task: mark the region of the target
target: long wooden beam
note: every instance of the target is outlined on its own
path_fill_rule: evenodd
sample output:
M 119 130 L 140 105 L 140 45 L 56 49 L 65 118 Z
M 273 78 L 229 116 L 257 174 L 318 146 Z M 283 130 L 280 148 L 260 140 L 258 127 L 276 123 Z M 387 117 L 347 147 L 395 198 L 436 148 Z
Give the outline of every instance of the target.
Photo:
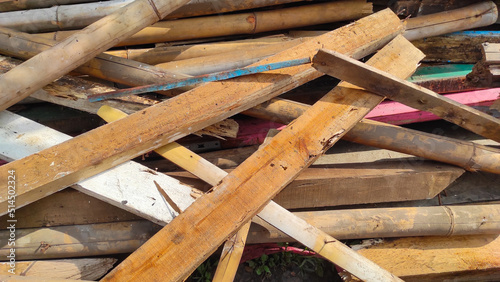
M 200 198 L 188 209 L 169 224 L 104 278 L 104 281 L 139 278 L 150 280 L 158 279 L 181 280 L 190 273 L 231 234 L 237 230 L 251 218 L 302 170 L 309 165 L 338 140 L 358 121 L 380 102 L 381 97 L 361 90 L 346 83 L 342 83 L 319 101 L 285 129 L 277 135 L 265 146 L 260 149 L 227 176 L 207 194 Z M 424 55 L 402 37 L 398 37 L 369 60 L 371 64 L 408 77 L 416 68 L 416 64 Z M 313 230 L 307 234 L 301 234 L 305 229 L 289 230 L 284 231 L 295 236 L 305 236 L 300 239 L 313 249 L 324 248 L 324 256 L 335 256 L 334 246 L 338 241 L 329 239 Z M 366 275 L 360 279 L 372 279 L 393 280 L 391 276 L 378 276 L 384 272 L 370 273 L 367 269 L 368 263 L 355 266 L 337 256 L 336 263 L 348 268 L 359 267 L 357 272 Z M 283 211 L 278 207 L 265 213 L 277 215 L 276 221 Z M 200 236 L 209 240 L 199 240 Z
M 142 28 L 156 22 L 171 12 L 185 4 L 189 0 L 137 0 L 128 5 L 92 24 L 76 34 L 69 37 L 50 49 L 37 55 L 0 77 L 0 87 L 2 91 L 0 98 L 0 111 L 8 108 L 59 77 L 66 74 L 95 56 L 111 47 L 117 43 L 133 34 Z M 130 19 L 135 19 L 132 23 Z
M 20 207 L 84 179 L 152 150 L 265 101 L 322 75 L 309 65 L 304 65 L 225 81 L 209 83 L 178 96 L 135 113 L 121 120 L 100 127 L 58 145 L 0 167 L 0 179 L 7 179 L 8 172 L 14 170 L 17 177 L 17 192 L 16 205 Z M 402 26 L 398 18 L 389 9 L 378 13 L 282 52 L 261 62 L 268 63 L 312 56 L 320 47 L 328 47 L 358 58 L 369 54 L 387 42 L 402 30 Z M 0 184 L 0 212 L 7 211 L 7 180 Z M 373 30 L 369 34 L 365 30 Z
M 359 252 L 379 263 L 410 282 L 417 281 L 445 281 L 449 280 L 460 281 L 498 281 L 500 277 L 500 237 L 497 233 L 492 235 L 459 236 L 453 237 L 428 237 L 402 238 L 394 240 L 382 240 L 371 245 L 359 246 Z
M 480 111 L 459 103 L 425 88 L 421 87 L 382 71 L 347 57 L 334 51 L 323 49 L 313 58 L 313 66 L 319 70 L 337 78 L 348 81 L 354 84 L 373 92 L 404 104 L 413 108 L 431 112 L 440 117 L 487 138 L 500 142 L 500 120 Z

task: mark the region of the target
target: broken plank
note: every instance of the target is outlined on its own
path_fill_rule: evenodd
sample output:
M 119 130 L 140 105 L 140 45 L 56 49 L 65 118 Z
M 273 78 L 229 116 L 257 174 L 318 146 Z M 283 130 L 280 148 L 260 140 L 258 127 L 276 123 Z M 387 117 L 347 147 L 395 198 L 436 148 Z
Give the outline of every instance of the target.
M 272 201 L 257 215 L 286 233 L 289 234 L 308 247 L 322 255 L 333 263 L 342 265 L 354 275 L 364 278 L 381 277 L 388 279 L 396 279 L 370 262 L 359 256 L 341 243 L 323 232 L 301 220 Z M 213 185 L 217 185 L 228 174 L 199 156 L 174 142 L 154 151 Z M 224 281 L 233 280 L 236 273 L 238 263 L 241 257 L 248 232 L 251 222 L 247 222 L 225 243 L 219 266 L 214 277 L 217 281 Z M 99 115 L 108 121 L 112 121 L 126 116 L 127 115 L 115 109 L 104 107 L 100 110 Z M 294 229 L 289 227 L 292 221 L 294 224 L 294 228 L 300 230 L 307 230 L 306 234 L 298 234 Z M 328 244 L 321 243 L 321 240 L 328 241 Z
M 198 199 L 193 205 L 164 228 L 105 277 L 104 281 L 139 278 L 151 280 L 158 279 L 180 280 L 187 276 L 231 234 L 251 218 L 288 183 L 294 179 L 301 170 L 311 164 L 320 155 L 330 147 L 381 100 L 379 96 L 354 88 L 350 84 L 342 83 L 310 108 L 299 118 L 273 138 L 268 144 L 260 149 L 228 175 L 209 193 Z M 398 36 L 370 59 L 369 63 L 386 68 L 391 72 L 396 72 L 405 78 L 415 71 L 417 63 L 424 56 L 402 37 Z M 301 240 L 314 249 L 324 247 L 327 253 L 337 246 L 338 241 L 333 240 L 330 247 L 324 243 L 330 241 L 312 229 L 311 233 L 303 234 Z M 364 279 L 376 279 L 367 272 L 368 264 L 357 264 L 357 272 L 367 275 Z M 349 261 L 335 260 L 337 264 L 353 267 Z M 391 280 L 395 277 L 379 276 L 384 272 L 378 272 L 379 279 Z M 362 32 L 370 35 L 373 25 Z M 200 241 L 199 236 L 211 239 Z M 293 236 L 302 236 L 296 232 Z M 181 259 L 179 250 L 183 250 Z
M 384 240 L 364 247 L 359 245 L 358 252 L 370 258 L 401 277 L 406 281 L 445 281 L 449 279 L 455 281 L 498 281 L 500 277 L 500 235 L 483 235 L 448 237 L 426 237 L 406 238 L 391 240 Z
M 189 206 L 194 200 L 190 196 L 191 188 L 170 177 L 156 172 L 135 162 L 130 161 L 107 172 L 80 182 L 72 187 L 82 192 L 160 224 L 165 224 L 171 221 L 173 217 L 172 209 L 161 201 L 161 196 L 154 185 L 153 180 L 157 181 L 163 187 L 170 187 L 169 193 L 182 208 Z M 20 159 L 71 139 L 71 137 L 25 118 L 3 110 L 0 114 L 0 123 L 4 126 L 0 127 L 0 139 L 2 143 L 0 150 L 0 157 L 9 161 Z M 22 180 L 17 173 L 18 180 L 17 194 L 20 195 Z M 16 208 L 20 209 L 23 205 L 16 197 Z M 0 210 L 0 214 L 6 214 L 7 210 L 6 206 Z
M 18 179 L 16 205 L 20 207 L 53 193 L 63 188 L 159 147 L 256 105 L 322 75 L 309 65 L 305 65 L 219 82 L 211 82 L 173 98 L 133 114 L 125 118 L 90 131 L 58 145 L 0 167 L 0 179 L 7 179 L 8 171 L 15 169 Z M 402 30 L 402 25 L 397 17 L 389 10 L 385 10 L 287 50 L 259 63 L 267 63 L 311 56 L 322 46 L 332 48 L 357 58 L 363 57 L 383 45 Z M 0 212 L 5 212 L 7 205 L 7 182 L 3 181 L 0 185 Z M 374 30 L 368 34 L 365 29 Z
M 386 96 L 391 99 L 397 101 L 413 108 L 431 112 L 444 119 L 467 129 L 480 135 L 498 142 L 500 139 L 500 120 L 489 115 L 449 99 L 434 92 L 401 79 L 355 60 L 349 58 L 334 51 L 322 49 L 318 53 L 313 60 L 313 66 L 318 69 L 330 75 L 350 82 L 382 96 Z
M 15 274 L 28 277 L 41 277 L 55 279 L 66 279 L 91 280 L 97 280 L 106 274 L 113 266 L 117 259 L 113 258 L 85 258 L 81 259 L 51 260 L 27 261 L 15 261 Z M 0 263 L 0 275 L 9 275 L 8 269 L 10 269 L 9 262 Z
M 79 66 L 112 46 L 143 28 L 159 20 L 166 15 L 185 4 L 189 0 L 158 0 L 154 1 L 142 0 L 137 0 L 94 23 L 51 48 L 26 61 L 21 65 L 0 76 L 0 85 L 2 92 L 0 99 L 0 110 L 4 110 L 32 94 L 32 93 Z M 132 17 L 134 20 L 133 24 L 129 21 Z

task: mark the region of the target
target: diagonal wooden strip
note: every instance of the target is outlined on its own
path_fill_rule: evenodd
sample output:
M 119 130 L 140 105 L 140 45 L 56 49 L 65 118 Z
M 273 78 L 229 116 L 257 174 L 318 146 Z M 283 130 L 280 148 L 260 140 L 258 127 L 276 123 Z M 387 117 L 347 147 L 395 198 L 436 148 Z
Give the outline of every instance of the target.
M 392 278 L 390 274 L 381 269 L 374 264 L 360 256 L 337 240 L 289 212 L 271 200 L 270 202 L 257 216 L 265 220 L 270 224 L 290 235 L 314 251 L 322 255 L 327 259 L 341 266 L 352 274 L 362 278 L 379 275 L 382 277 L 387 277 Z M 174 142 L 173 142 L 154 151 L 156 152 L 210 184 L 215 185 L 223 179 L 227 174 L 226 172 L 184 147 Z M 250 226 L 250 221 L 245 224 L 225 243 L 222 255 L 214 277 L 214 281 L 233 281 L 243 250 Z M 103 106 L 98 113 L 102 118 L 109 122 L 125 117 L 125 113 L 107 106 Z M 317 244 L 318 241 L 329 241 L 328 245 Z M 293 230 L 306 230 L 303 232 L 297 232 Z
M 102 280 L 104 281 L 137 279 L 148 280 L 160 279 L 174 281 L 183 279 L 190 273 L 233 232 L 239 228 L 252 217 L 302 170 L 309 165 L 338 140 L 357 122 L 382 100 L 380 96 L 366 92 L 347 83 L 342 83 L 306 111 L 303 115 L 272 139 L 269 144 L 260 149 L 227 176 L 209 193 L 204 195 L 123 262 Z M 418 62 L 423 58 L 423 54 L 402 37 L 399 36 L 369 60 L 371 64 L 402 76 L 408 76 L 415 71 Z M 318 236 L 307 243 L 315 248 L 328 248 L 330 242 Z M 368 280 L 374 279 L 388 280 L 388 277 L 367 277 L 373 273 L 365 272 Z M 300 233 L 307 230 L 288 230 Z M 349 260 L 340 262 L 349 264 Z M 203 241 L 198 238 L 208 238 Z M 361 268 L 365 265 L 356 265 Z
M 373 67 L 347 57 L 334 51 L 323 49 L 322 48 L 314 58 L 313 66 L 319 70 L 330 75 L 350 82 L 373 92 L 417 109 L 431 112 L 436 115 L 448 121 L 452 122 L 473 132 L 496 141 L 500 142 L 500 120 L 482 112 L 438 94 L 432 91 L 396 77 Z
M 209 83 L 178 96 L 133 114 L 121 120 L 100 127 L 58 145 L 0 167 L 0 180 L 7 179 L 8 171 L 15 170 L 18 179 L 16 205 L 20 207 L 57 191 L 76 182 L 96 174 L 189 134 L 285 92 L 322 75 L 309 65 L 304 65 L 225 81 Z M 289 49 L 258 63 L 260 64 L 313 56 L 320 47 L 328 47 L 358 58 L 367 55 L 402 31 L 402 24 L 395 14 L 387 9 L 348 25 Z M 7 205 L 7 181 L 0 181 L 0 213 L 5 213 Z

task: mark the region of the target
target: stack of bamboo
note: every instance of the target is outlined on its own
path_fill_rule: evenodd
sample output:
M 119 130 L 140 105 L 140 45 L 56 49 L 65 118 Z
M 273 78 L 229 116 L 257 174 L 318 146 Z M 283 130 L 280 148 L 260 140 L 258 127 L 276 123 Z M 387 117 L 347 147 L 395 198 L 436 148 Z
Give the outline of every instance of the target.
M 500 169 L 500 121 L 493 112 L 498 102 L 498 89 L 480 89 L 465 83 L 469 65 L 419 65 L 427 50 L 433 50 L 427 39 L 458 40 L 449 33 L 493 25 L 498 15 L 496 4 L 488 1 L 461 7 L 439 0 L 441 12 L 405 19 L 398 17 L 383 0 L 378 2 L 374 14 L 372 4 L 362 0 L 307 2 L 295 0 L 225 1 L 188 0 L 30 1 L 0 1 L 0 145 L 0 158 L 7 163 L 0 166 L 0 250 L 2 279 L 27 279 L 143 280 L 182 281 L 222 245 L 222 253 L 214 281 L 233 281 L 246 244 L 297 241 L 354 277 L 367 281 L 440 280 L 451 278 L 492 280 L 500 278 L 500 212 L 498 188 Z M 66 123 L 76 138 L 21 115 L 41 100 L 103 118 L 82 135 L 82 124 L 63 116 L 55 125 Z M 95 102 L 89 98 L 121 88 L 155 84 L 183 86 Z M 405 128 L 398 125 L 440 119 L 448 121 L 428 131 Z M 235 75 L 251 67 L 277 65 L 281 68 L 224 80 L 222 75 Z M 392 240 L 349 247 L 337 240 L 396 238 Z M 436 52 L 431 61 L 465 62 L 444 51 Z M 391 1 L 390 7 L 403 7 L 411 1 Z M 185 82 L 213 77 L 211 82 L 189 84 Z M 115 266 L 119 254 L 131 254 Z M 446 187 L 454 196 L 440 197 Z M 300 59 L 301 65 L 282 66 Z M 365 63 L 356 61 L 373 54 Z

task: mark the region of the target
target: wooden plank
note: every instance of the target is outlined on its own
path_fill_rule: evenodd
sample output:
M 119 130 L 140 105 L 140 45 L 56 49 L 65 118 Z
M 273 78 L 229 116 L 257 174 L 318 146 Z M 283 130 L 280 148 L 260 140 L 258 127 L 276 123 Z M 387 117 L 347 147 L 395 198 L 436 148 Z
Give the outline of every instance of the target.
M 21 260 L 56 259 L 64 258 L 96 256 L 126 253 L 130 253 L 136 250 L 160 229 L 160 226 L 154 224 L 148 221 L 129 221 L 113 223 L 107 223 L 83 225 L 75 225 L 39 228 L 19 229 L 16 230 L 16 261 Z M 0 261 L 7 261 L 11 246 L 6 245 L 2 245 L 0 249 Z M 9 230 L 1 230 L 0 237 L 1 242 L 7 242 L 10 235 Z
M 322 71 L 340 79 L 346 80 L 380 95 L 384 96 L 414 108 L 431 112 L 444 119 L 485 137 L 496 141 L 500 141 L 500 120 L 489 115 L 449 99 L 427 89 L 418 86 L 355 60 L 349 58 L 341 54 L 323 49 L 318 52 L 313 61 L 313 66 Z
M 429 237 L 405 238 L 393 240 L 386 240 L 367 247 L 360 246 L 359 252 L 401 276 L 406 281 L 444 281 L 450 279 L 457 281 L 494 281 L 500 279 L 500 235 L 489 235 L 464 236 L 452 237 Z
M 253 49 L 273 45 L 278 45 L 281 43 L 286 43 L 295 39 L 282 35 L 277 35 L 271 36 L 257 38 L 217 42 L 175 46 L 156 46 L 155 48 L 118 50 L 109 50 L 104 53 L 153 65 L 172 61 L 176 61 L 216 55 L 232 52 L 235 50 L 240 50 L 242 54 L 247 52 L 251 52 Z
M 380 161 L 373 163 L 358 163 L 330 165 L 321 165 L 317 167 L 304 169 L 295 179 L 273 198 L 275 202 L 287 209 L 314 208 L 335 206 L 419 200 L 433 198 L 461 176 L 465 171 L 461 168 L 419 160 L 405 160 L 399 159 L 392 161 Z M 208 186 L 186 172 L 166 173 L 184 183 L 188 183 L 201 190 L 206 190 Z M 413 183 L 409 187 L 407 183 Z
M 249 50 L 242 50 L 238 47 L 229 51 L 209 56 L 207 55 L 199 57 L 188 59 L 163 62 L 155 66 L 173 72 L 177 72 L 190 75 L 199 75 L 234 69 L 235 68 L 243 67 L 251 64 L 289 48 L 297 45 L 306 40 L 307 39 L 296 39 L 283 42 L 279 44 L 267 45 L 259 47 L 254 47 Z
M 82 282 L 89 281 L 87 280 L 83 280 L 63 279 L 59 279 L 43 277 L 30 277 L 14 275 L 0 275 L 0 279 L 3 281 L 9 281 L 22 282 L 27 281 L 48 282 L 68 282 L 73 281 L 77 282 L 78 281 Z
M 189 206 L 194 200 L 190 196 L 191 188 L 170 177 L 156 172 L 140 164 L 129 161 L 102 174 L 80 182 L 72 187 L 80 191 L 145 218 L 161 224 L 165 224 L 171 221 L 173 217 L 172 209 L 161 200 L 161 195 L 156 188 L 153 181 L 157 181 L 163 187 L 169 187 L 169 193 L 182 208 Z M 0 123 L 4 126 L 0 127 L 0 139 L 2 143 L 0 150 L 1 159 L 12 160 L 21 159 L 29 155 L 37 153 L 42 150 L 71 139 L 69 136 L 7 111 L 1 111 L 0 116 Z M 17 194 L 21 193 L 22 180 L 18 179 Z M 16 210 L 24 205 L 16 198 Z M 6 206 L 0 210 L 1 214 L 5 214 L 7 211 Z
M 226 81 L 209 83 L 178 96 L 135 113 L 123 119 L 87 132 L 59 145 L 0 167 L 0 179 L 6 179 L 9 171 L 14 169 L 18 176 L 16 206 L 20 207 L 57 191 L 63 188 L 159 147 L 256 105 L 322 75 L 309 65 L 305 65 Z M 266 63 L 312 56 L 320 45 L 335 49 L 358 58 L 370 53 L 395 36 L 402 28 L 400 21 L 391 11 L 385 10 L 373 15 L 292 48 L 271 57 L 260 63 Z M 7 181 L 0 184 L 0 212 L 6 212 Z M 361 30 L 374 29 L 373 33 L 367 34 Z M 159 182 L 162 187 L 168 186 Z
M 235 235 L 230 238 L 224 245 L 222 252 L 213 280 L 214 282 L 223 281 L 234 281 L 234 278 L 238 269 L 247 239 L 248 232 L 252 222 L 248 222 L 242 226 Z
M 152 279 L 159 278 L 173 280 L 183 279 L 230 235 L 252 217 L 304 168 L 311 164 L 321 154 L 331 146 L 372 108 L 379 102 L 381 98 L 358 89 L 350 88 L 349 84 L 343 83 L 319 101 L 292 124 L 272 139 L 269 144 L 260 149 L 227 176 L 207 194 L 200 198 L 188 209 L 153 237 L 140 249 L 136 251 L 104 278 L 104 282 L 115 279 L 131 279 L 139 277 L 143 279 Z M 394 68 L 401 75 L 408 76 L 415 70 L 416 64 L 422 57 L 421 53 L 402 37 L 398 37 L 369 60 L 372 64 Z M 303 236 L 300 241 L 313 249 L 325 247 L 325 256 L 336 255 L 332 251 L 338 247 L 338 241 L 333 239 L 333 244 L 315 230 L 309 233 L 297 234 L 306 230 L 301 228 L 297 230 L 286 230 L 295 236 Z M 365 268 L 369 264 L 358 264 L 358 273 L 369 275 Z M 352 271 L 350 262 L 337 258 L 336 263 L 343 265 Z M 276 221 L 283 210 L 278 207 L 270 212 L 277 215 Z M 199 236 L 210 238 L 210 240 L 200 241 Z M 367 276 L 360 279 L 375 279 Z M 367 34 L 371 27 L 362 32 Z M 183 249 L 182 259 L 178 256 Z M 378 279 L 392 279 L 386 276 Z M 334 119 L 331 113 L 335 113 Z M 343 101 L 339 104 L 334 102 Z
M 85 62 L 146 26 L 150 25 L 177 8 L 188 2 L 188 0 L 157 0 L 153 2 L 146 0 L 137 0 L 108 16 L 98 21 L 53 47 L 28 60 L 21 65 L 4 74 L 0 78 L 0 85 L 3 94 L 0 98 L 0 111 L 8 108 L 59 77 L 66 74 Z M 135 19 L 133 23 L 129 22 L 131 18 Z
M 106 274 L 113 266 L 117 259 L 113 258 L 85 258 L 83 259 L 51 260 L 27 261 L 16 261 L 15 266 L 15 273 L 22 276 L 31 277 L 42 277 L 56 279 L 67 279 L 90 280 L 97 280 Z M 0 275 L 10 275 L 8 271 L 10 267 L 8 262 L 0 263 Z
M 311 249 L 319 253 L 332 262 L 337 264 L 341 264 L 353 274 L 359 277 L 375 277 L 379 276 L 392 279 L 391 275 L 378 268 L 377 266 L 370 263 L 330 236 L 308 224 L 303 220 L 296 218 L 295 216 L 271 201 L 258 216 L 281 230 L 289 230 L 284 232 L 290 234 Z M 156 152 L 199 177 L 212 185 L 216 185 L 223 180 L 227 173 L 203 159 L 199 156 L 174 142 L 155 150 Z M 214 281 L 228 281 L 233 280 L 241 257 L 248 232 L 251 222 L 247 222 L 225 243 L 219 266 L 214 277 Z M 114 109 L 108 107 L 104 107 L 99 111 L 99 115 L 108 121 L 113 121 L 120 118 L 124 118 L 127 115 Z M 295 225 L 293 226 L 298 230 L 305 230 L 306 235 L 300 235 L 288 227 L 292 221 Z M 330 242 L 328 245 L 321 244 L 321 239 Z M 363 265 L 363 267 L 354 267 L 353 262 Z M 270 142 L 271 138 L 270 136 L 266 141 Z M 344 261 L 350 261 L 347 265 Z M 371 272 L 367 275 L 365 272 Z

